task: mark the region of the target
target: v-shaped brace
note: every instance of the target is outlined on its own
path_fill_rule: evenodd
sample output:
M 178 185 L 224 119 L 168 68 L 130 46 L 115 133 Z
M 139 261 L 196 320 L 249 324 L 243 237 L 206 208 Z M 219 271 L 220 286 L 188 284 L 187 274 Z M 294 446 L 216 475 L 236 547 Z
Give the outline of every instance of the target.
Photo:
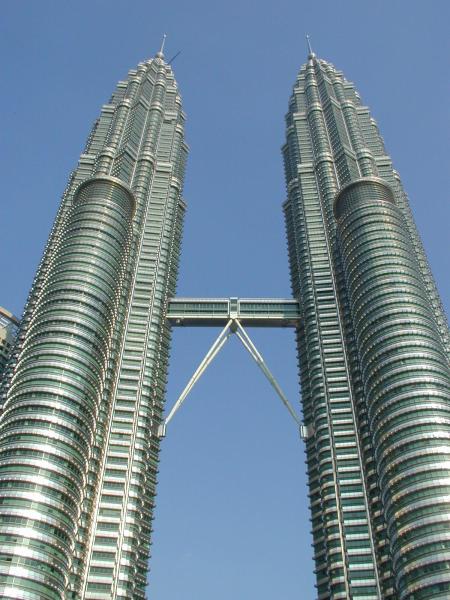
M 164 437 L 166 433 L 166 427 L 181 406 L 192 389 L 201 376 L 232 334 L 235 333 L 262 371 L 299 427 L 302 437 L 304 437 L 303 426 L 300 419 L 289 402 L 284 393 L 248 334 L 241 324 L 238 319 L 230 319 L 224 328 L 214 342 L 201 362 L 163 423 L 158 427 L 158 437 Z

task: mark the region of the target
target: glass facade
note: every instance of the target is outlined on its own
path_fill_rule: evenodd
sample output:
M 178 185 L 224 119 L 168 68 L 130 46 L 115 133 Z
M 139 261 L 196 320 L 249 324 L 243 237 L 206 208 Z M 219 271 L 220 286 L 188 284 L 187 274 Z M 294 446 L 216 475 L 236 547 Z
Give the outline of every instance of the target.
M 184 207 L 181 195 L 187 151 L 184 139 L 184 116 L 173 72 L 160 52 L 155 58 L 140 64 L 118 86 L 95 123 L 76 170 L 72 173 L 26 306 L 13 363 L 3 383 L 0 431 L 0 596 L 6 598 L 49 599 L 76 598 L 109 599 L 144 599 L 160 439 L 155 435 L 161 420 L 171 330 L 165 318 L 168 300 L 175 291 Z
M 362 105 L 356 89 L 333 66 L 311 54 L 297 77 L 286 118 L 287 143 L 283 148 L 287 186 L 285 209 L 293 294 L 299 300 L 302 319 L 298 335 L 303 414 L 307 433 L 306 448 L 318 599 L 448 598 L 450 581 L 449 504 L 450 461 L 449 420 L 450 379 L 447 322 L 410 211 L 408 201 L 368 108 Z
M 0 307 L 0 379 L 12 354 L 19 324 L 18 319 L 10 312 L 2 307 Z

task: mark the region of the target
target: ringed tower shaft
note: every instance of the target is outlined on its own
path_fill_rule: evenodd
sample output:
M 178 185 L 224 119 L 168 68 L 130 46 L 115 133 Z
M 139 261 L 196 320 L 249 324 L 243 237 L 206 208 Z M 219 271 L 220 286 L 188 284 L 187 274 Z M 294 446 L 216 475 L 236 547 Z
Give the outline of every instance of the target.
M 155 58 L 142 63 L 117 85 L 109 103 L 105 104 L 90 134 L 77 168 L 72 173 L 26 306 L 13 366 L 4 385 L 0 431 L 0 536 L 4 560 L 0 564 L 0 596 L 48 599 L 71 598 L 144 598 L 159 447 L 156 432 L 161 421 L 171 332 L 165 318 L 168 297 L 174 296 L 185 206 L 181 196 L 187 150 L 184 140 L 184 116 L 178 89 L 171 68 L 160 51 Z
M 310 52 L 307 63 L 301 68 L 289 104 L 286 120 L 287 141 L 283 149 L 287 187 L 285 210 L 293 292 L 300 304 L 301 317 L 298 338 L 303 412 L 307 434 L 306 448 L 318 599 L 444 598 L 449 586 L 447 540 L 436 542 L 436 533 L 448 527 L 448 484 L 450 371 L 448 361 L 449 336 L 446 318 L 398 175 L 393 168 L 375 122 L 353 86 L 335 67 Z

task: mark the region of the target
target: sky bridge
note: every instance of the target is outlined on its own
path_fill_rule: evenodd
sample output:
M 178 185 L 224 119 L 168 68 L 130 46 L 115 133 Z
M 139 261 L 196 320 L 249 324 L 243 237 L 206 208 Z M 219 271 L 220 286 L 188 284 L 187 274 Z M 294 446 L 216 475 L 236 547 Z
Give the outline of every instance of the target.
M 169 299 L 166 317 L 172 326 L 218 326 L 222 329 L 177 400 L 164 421 L 159 427 L 158 434 L 161 438 L 165 436 L 167 426 L 181 406 L 196 383 L 230 337 L 234 333 L 257 364 L 300 429 L 301 436 L 305 439 L 308 433 L 296 412 L 290 403 L 244 327 L 298 327 L 300 320 L 300 307 L 298 301 L 294 299 L 264 298 L 185 298 L 181 297 Z
M 242 326 L 271 327 L 297 327 L 300 319 L 300 309 L 298 301 L 293 299 L 267 298 L 240 298 L 236 297 L 224 298 L 180 298 L 171 298 L 166 317 L 172 326 L 224 326 L 230 319 L 238 320 Z

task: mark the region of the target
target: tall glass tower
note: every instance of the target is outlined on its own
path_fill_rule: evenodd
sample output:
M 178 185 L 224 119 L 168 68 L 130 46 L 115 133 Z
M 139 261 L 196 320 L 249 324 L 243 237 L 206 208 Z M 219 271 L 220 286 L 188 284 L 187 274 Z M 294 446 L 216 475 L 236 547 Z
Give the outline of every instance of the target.
M 139 64 L 117 87 L 95 123 L 76 170 L 72 173 L 26 306 L 13 365 L 3 386 L 0 432 L 0 597 L 51 600 L 66 598 L 119 599 L 144 598 L 158 458 L 159 439 L 155 433 L 161 421 L 170 336 L 165 317 L 167 300 L 175 291 L 184 206 L 181 195 L 187 149 L 184 139 L 184 116 L 173 72 L 160 51 L 154 59 Z
M 174 411 L 164 421 L 162 413 L 170 337 L 169 324 L 216 325 L 221 318 L 226 325 L 179 399 L 175 409 L 232 332 L 239 336 L 298 423 L 298 418 L 242 326 L 297 326 L 304 424 L 317 582 L 319 600 L 442 600 L 450 596 L 450 394 L 449 335 L 446 320 L 404 192 L 374 122 L 351 83 L 331 65 L 311 54 L 298 75 L 287 114 L 287 142 L 284 147 L 287 187 L 285 209 L 294 300 L 270 299 L 174 299 L 184 208 L 182 188 L 187 151 L 181 102 L 171 68 L 160 51 L 155 58 L 140 64 L 118 86 L 94 126 L 78 166 L 72 174 L 32 288 L 0 392 L 0 598 L 36 600 L 133 600 L 144 599 L 160 436 Z
M 333 66 L 311 53 L 295 84 L 286 121 L 287 142 L 283 149 L 287 184 L 285 208 L 293 293 L 299 299 L 302 317 L 298 333 L 298 344 L 315 565 L 319 599 L 442 599 L 450 597 L 450 394 L 449 341 L 447 324 L 405 194 L 368 108 L 362 105 L 354 87 Z

